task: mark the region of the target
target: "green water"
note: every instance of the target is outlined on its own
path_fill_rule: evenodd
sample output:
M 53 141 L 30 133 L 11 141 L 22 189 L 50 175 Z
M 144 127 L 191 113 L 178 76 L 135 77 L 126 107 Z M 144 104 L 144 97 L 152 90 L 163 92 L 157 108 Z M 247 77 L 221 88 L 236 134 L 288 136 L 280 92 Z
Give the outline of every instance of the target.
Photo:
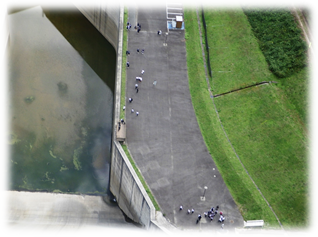
M 74 8 L 59 10 L 43 9 L 39 6 L 10 14 L 8 18 L 8 26 L 10 35 L 8 47 L 8 75 L 10 100 L 9 105 L 9 117 L 10 127 L 8 141 L 10 148 L 10 166 L 9 189 L 14 190 L 20 190 L 77 193 L 96 194 L 102 194 L 108 191 L 113 108 L 113 91 L 115 76 L 115 51 L 103 36 Z

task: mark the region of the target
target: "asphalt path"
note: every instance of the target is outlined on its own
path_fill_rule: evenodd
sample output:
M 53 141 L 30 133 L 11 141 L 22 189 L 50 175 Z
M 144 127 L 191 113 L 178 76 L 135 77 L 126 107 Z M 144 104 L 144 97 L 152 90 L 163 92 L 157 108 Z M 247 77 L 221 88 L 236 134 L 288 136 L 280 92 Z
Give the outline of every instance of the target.
M 126 142 L 131 154 L 157 201 L 164 216 L 176 227 L 183 230 L 221 230 L 221 224 L 217 221 L 219 217 L 219 212 L 212 222 L 204 217 L 203 213 L 213 207 L 219 206 L 219 211 L 222 211 L 225 218 L 223 231 L 232 230 L 236 227 L 243 227 L 243 219 L 214 162 L 206 147 L 196 119 L 190 96 L 187 71 L 185 39 L 183 30 L 167 30 L 166 5 L 150 8 L 137 7 L 129 10 L 129 22 L 133 25 L 128 34 L 128 49 L 131 54 L 127 57 L 131 65 L 127 68 L 126 101 L 126 115 L 127 135 Z M 133 28 L 137 23 L 141 23 L 141 30 L 138 34 Z M 201 221 L 196 225 L 198 214 L 202 215 Z M 194 209 L 194 214 L 187 214 L 187 209 Z M 137 48 L 144 49 L 144 53 L 137 53 Z M 142 82 L 135 81 L 138 76 L 142 77 Z M 132 103 L 127 102 L 129 97 L 133 98 Z M 136 93 L 135 86 L 138 82 L 138 93 Z M 162 30 L 162 35 L 157 34 L 157 30 Z M 180 204 L 184 210 L 179 211 Z M 146 71 L 141 76 L 141 70 Z M 135 113 L 130 113 L 133 108 Z M 140 112 L 137 117 L 136 111 Z

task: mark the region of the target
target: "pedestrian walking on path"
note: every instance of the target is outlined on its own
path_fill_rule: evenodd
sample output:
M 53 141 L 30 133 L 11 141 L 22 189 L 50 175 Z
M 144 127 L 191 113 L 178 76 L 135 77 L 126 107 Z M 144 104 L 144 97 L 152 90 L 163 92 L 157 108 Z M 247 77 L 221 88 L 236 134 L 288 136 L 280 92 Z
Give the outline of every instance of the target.
M 163 34 L 162 33 L 162 31 L 160 30 L 156 33 L 159 35 Z
M 129 60 L 126 64 L 128 68 L 130 65 Z
M 134 113 L 134 109 L 131 109 L 131 113 Z
M 188 209 L 187 214 L 190 214 L 190 209 Z
M 123 111 L 125 111 L 126 107 L 124 105 L 123 107 Z
M 183 210 L 183 206 L 181 204 L 179 208 L 180 211 Z
M 194 213 L 194 209 L 192 209 L 191 211 L 192 215 Z
M 143 75 L 145 71 L 143 70 L 141 70 L 141 75 Z
M 136 116 L 140 115 L 139 114 L 138 110 L 137 112 L 136 110 Z
M 126 53 L 126 55 L 130 55 L 130 51 L 127 50 Z
M 135 84 L 135 89 L 139 88 L 138 87 L 138 84 Z
M 137 49 L 137 53 L 141 52 L 140 51 L 138 47 Z
M 141 82 L 142 82 L 142 78 L 140 77 L 136 77 L 136 80 L 140 81 Z
M 129 101 L 130 104 L 133 100 L 130 96 Z
M 142 48 L 141 53 L 144 54 L 144 49 L 143 50 Z

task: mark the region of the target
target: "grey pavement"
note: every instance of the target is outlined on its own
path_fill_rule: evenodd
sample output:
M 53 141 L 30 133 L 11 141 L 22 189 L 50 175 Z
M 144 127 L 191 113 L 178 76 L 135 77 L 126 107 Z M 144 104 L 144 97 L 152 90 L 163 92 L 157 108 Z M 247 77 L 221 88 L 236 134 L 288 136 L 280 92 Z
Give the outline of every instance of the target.
M 167 30 L 166 10 L 164 4 L 162 7 L 129 9 L 129 18 L 133 27 L 138 21 L 141 25 L 141 30 L 139 34 L 132 28 L 128 34 L 128 49 L 132 53 L 128 57 L 131 66 L 127 68 L 126 101 L 127 111 L 126 115 L 127 133 L 126 143 L 136 163 L 158 203 L 162 212 L 169 221 L 179 229 L 188 230 L 221 230 L 221 223 L 217 223 L 219 213 L 213 221 L 204 218 L 203 213 L 213 207 L 220 206 L 219 211 L 223 212 L 226 219 L 224 223 L 224 231 L 232 230 L 236 227 L 243 227 L 243 219 L 218 170 L 204 143 L 195 115 L 191 100 L 188 83 L 184 31 L 180 30 Z M 139 94 L 135 90 L 136 76 L 140 76 L 141 69 L 145 70 L 143 81 L 139 83 Z M 198 213 L 203 216 L 200 223 L 196 224 Z M 187 209 L 195 209 L 194 214 L 186 214 Z M 137 53 L 137 48 L 146 50 L 144 54 Z M 133 109 L 139 112 L 139 117 L 129 111 Z M 128 97 L 133 97 L 133 103 L 128 103 Z M 208 187 L 203 199 L 204 185 Z M 162 30 L 162 35 L 157 35 L 158 29 Z M 179 205 L 183 205 L 183 210 L 179 212 Z M 152 83 L 157 80 L 156 86 Z

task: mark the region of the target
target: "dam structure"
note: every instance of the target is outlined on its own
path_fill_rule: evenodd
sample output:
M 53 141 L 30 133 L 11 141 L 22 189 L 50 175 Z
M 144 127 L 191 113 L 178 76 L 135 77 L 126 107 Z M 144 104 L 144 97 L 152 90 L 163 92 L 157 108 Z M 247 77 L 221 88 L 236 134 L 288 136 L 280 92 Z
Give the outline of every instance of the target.
M 11 178 L 2 178 L 1 183 L 3 189 L 1 193 L 2 209 L 1 225 L 5 233 L 12 235 L 39 235 L 64 236 L 87 235 L 172 235 L 169 231 L 159 225 L 156 220 L 155 210 L 147 194 L 130 164 L 120 145 L 114 138 L 114 123 L 118 120 L 120 91 L 123 17 L 123 3 L 119 1 L 73 1 L 64 4 L 71 4 L 79 10 L 109 42 L 115 50 L 116 66 L 115 75 L 108 71 L 109 77 L 116 77 L 115 83 L 109 82 L 105 84 L 98 82 L 98 77 L 103 76 L 103 65 L 93 66 L 94 58 L 88 55 L 88 51 L 80 51 L 77 43 L 69 38 L 67 42 L 62 38 L 51 38 L 49 33 L 44 38 L 48 38 L 51 46 L 61 42 L 72 45 L 75 56 L 70 58 L 80 62 L 79 69 L 82 75 L 78 74 L 79 77 L 89 77 L 97 86 L 73 81 L 72 76 L 76 71 L 71 71 L 67 80 L 61 81 L 53 76 L 44 83 L 39 75 L 47 73 L 40 65 L 50 58 L 33 49 L 30 59 L 19 53 L 24 50 L 14 49 L 16 39 L 21 36 L 28 39 L 28 35 L 22 35 L 12 30 L 9 37 L 10 22 L 19 22 L 30 13 L 35 16 L 50 19 L 45 24 L 54 26 L 60 35 L 65 36 L 69 33 L 68 29 L 56 27 L 61 23 L 51 18 L 52 14 L 47 6 L 33 2 L 21 12 L 13 12 L 12 17 L 5 14 L 1 26 L 1 68 L 3 77 L 6 81 L 4 88 L 5 96 L 1 101 L 5 106 L 5 113 L 2 123 L 2 138 L 1 151 L 10 157 L 17 157 L 12 155 L 12 148 L 23 145 L 24 154 L 36 155 L 36 149 L 42 145 L 47 149 L 42 158 L 52 159 L 48 162 L 32 160 L 32 162 L 41 162 L 36 169 L 26 166 L 27 161 L 11 159 L 11 163 L 5 162 L 1 164 L 2 173 Z M 77 185 L 65 178 L 65 185 L 71 185 L 73 194 L 67 194 L 67 186 L 53 192 L 44 192 L 44 186 L 37 192 L 35 186 L 29 185 L 28 173 L 20 168 L 21 163 L 26 168 L 38 172 L 37 168 L 45 167 L 50 168 L 61 163 L 60 175 L 69 172 L 73 166 L 73 174 L 80 179 L 81 170 L 90 166 L 80 162 L 78 154 L 87 152 L 92 158 L 93 174 L 94 180 L 87 184 L 85 180 Z M 112 116 L 106 119 L 110 125 L 103 125 L 102 120 L 106 115 L 102 113 L 97 119 L 91 115 L 86 119 L 94 121 L 86 126 L 79 127 L 76 117 L 85 118 L 83 113 L 74 110 L 78 114 L 73 117 L 71 107 L 62 110 L 54 109 L 48 112 L 45 104 L 40 104 L 47 100 L 54 101 L 64 100 L 63 106 L 70 105 L 74 108 L 80 109 L 80 105 L 90 109 L 91 106 L 83 105 L 80 98 L 74 97 L 76 103 L 71 101 L 70 95 L 78 94 L 86 97 L 85 93 L 96 90 L 96 97 L 104 93 L 95 87 L 108 88 L 114 91 L 112 97 L 107 96 L 102 98 L 108 100 L 108 105 L 103 105 L 102 100 L 98 102 L 91 114 L 113 108 Z M 34 66 L 34 75 L 23 74 L 27 79 L 16 84 L 10 73 L 15 70 L 18 76 L 20 68 L 16 69 L 12 62 L 16 55 L 16 51 L 27 64 L 35 60 L 31 56 L 38 57 L 38 64 Z M 54 129 L 60 129 L 60 146 L 70 140 L 73 131 L 81 139 L 68 154 L 74 159 L 68 161 L 58 149 L 57 143 L 47 144 L 38 138 L 43 136 L 49 141 L 54 140 Z M 31 116 L 30 121 L 24 120 L 22 124 L 28 124 L 33 129 L 30 139 L 28 131 L 18 129 L 19 119 L 29 116 L 35 104 L 42 111 L 39 115 L 37 124 L 49 122 L 57 126 L 35 126 Z M 57 182 L 63 184 L 63 179 L 59 180 L 59 175 L 54 176 L 53 171 L 49 170 L 44 175 L 39 182 L 50 190 Z M 77 68 L 75 64 L 68 65 L 69 61 L 55 67 L 45 66 L 59 75 L 58 68 Z M 51 94 L 49 86 L 44 94 L 45 83 L 51 83 L 55 88 Z M 143 228 L 127 223 L 127 219 L 122 213 L 122 209 L 126 216 Z M 21 178 L 24 183 L 15 185 L 11 179 Z M 54 111 L 61 111 L 61 117 L 55 121 Z M 32 93 L 23 95 L 22 91 L 27 90 L 31 84 Z M 90 147 L 86 141 L 89 137 L 96 143 Z M 115 195 L 118 205 L 112 202 L 113 198 L 109 190 Z M 70 122 L 74 123 L 74 130 L 68 131 Z M 110 153 L 111 162 L 107 164 L 107 152 Z M 82 92 L 71 94 L 73 87 Z M 103 60 L 101 56 L 96 59 L 96 64 Z M 17 103 L 11 98 L 22 98 Z M 13 191 L 15 187 L 23 187 L 18 191 Z M 59 61 L 58 56 L 52 51 L 53 56 Z M 93 122 L 101 125 L 95 128 Z M 22 138 L 29 138 L 28 144 Z M 100 195 L 86 195 L 94 192 Z M 105 134 L 109 134 L 110 138 L 105 138 Z M 35 43 L 34 47 L 43 46 Z M 29 109 L 18 108 L 20 105 Z M 54 98 L 54 93 L 60 97 Z M 33 188 L 32 192 L 26 191 Z

